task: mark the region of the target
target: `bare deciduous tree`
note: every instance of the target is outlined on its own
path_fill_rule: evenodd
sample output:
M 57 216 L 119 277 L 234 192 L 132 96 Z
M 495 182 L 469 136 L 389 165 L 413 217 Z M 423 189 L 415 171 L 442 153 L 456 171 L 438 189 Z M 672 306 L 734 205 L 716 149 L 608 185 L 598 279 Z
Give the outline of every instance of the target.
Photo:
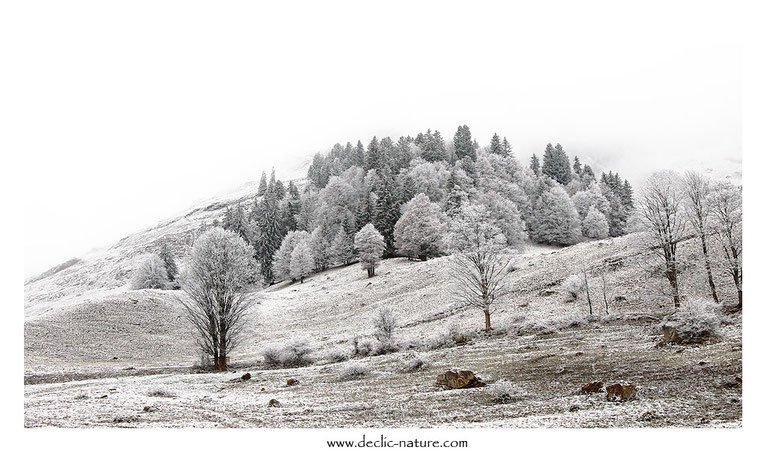
M 181 300 L 188 318 L 198 333 L 198 344 L 203 352 L 211 357 L 217 369 L 222 371 L 227 369 L 228 354 L 234 349 L 244 326 L 244 318 L 250 302 L 246 299 L 248 281 L 252 282 L 254 275 L 260 275 L 253 259 L 253 250 L 242 238 L 235 233 L 216 227 L 204 233 L 196 239 L 182 277 L 182 287 L 189 296 L 189 300 Z
M 457 298 L 463 303 L 482 310 L 485 318 L 485 331 L 491 331 L 491 314 L 495 309 L 497 300 L 508 294 L 507 274 L 510 256 L 506 247 L 506 239 L 497 226 L 493 225 L 490 213 L 481 205 L 465 205 L 452 224 L 448 242 L 454 254 L 451 275 L 455 282 Z
M 715 302 L 719 302 L 711 267 L 711 260 L 708 248 L 708 237 L 710 233 L 710 199 L 711 188 L 710 181 L 699 173 L 693 171 L 689 171 L 685 174 L 684 185 L 684 191 L 687 199 L 686 210 L 688 219 L 700 239 L 707 277 L 712 297 Z
M 712 210 L 715 221 L 715 229 L 716 237 L 723 250 L 728 273 L 732 276 L 738 295 L 738 309 L 742 309 L 742 189 L 728 182 L 718 184 L 714 186 L 712 197 Z
M 664 274 L 670 285 L 675 308 L 680 308 L 680 298 L 678 274 L 677 249 L 678 243 L 685 238 L 686 220 L 682 213 L 682 200 L 683 196 L 678 175 L 670 171 L 664 171 L 652 174 L 641 193 L 639 211 L 643 222 L 650 233 L 650 250 L 657 254 L 662 261 L 664 268 Z

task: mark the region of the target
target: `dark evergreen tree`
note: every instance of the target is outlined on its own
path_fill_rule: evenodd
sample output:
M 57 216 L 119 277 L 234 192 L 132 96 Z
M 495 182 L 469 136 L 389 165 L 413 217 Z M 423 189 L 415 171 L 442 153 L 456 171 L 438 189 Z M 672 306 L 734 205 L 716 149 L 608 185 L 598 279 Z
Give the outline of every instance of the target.
M 579 156 L 575 156 L 573 162 L 573 170 L 576 175 L 581 176 L 582 172 L 582 169 L 580 161 L 578 157 Z
M 540 168 L 540 163 L 539 158 L 534 153 L 531 158 L 530 167 L 530 168 L 536 176 L 540 176 L 541 175 Z
M 513 157 L 512 147 L 511 146 L 506 137 L 504 137 L 501 146 L 501 154 L 505 157 Z
M 584 165 L 584 166 L 581 173 L 581 177 L 585 185 L 589 185 L 589 182 L 593 182 L 597 180 L 594 173 L 592 169 L 589 165 Z
M 284 233 L 284 227 L 281 223 L 281 218 L 278 200 L 275 193 L 268 189 L 262 201 L 259 206 L 259 214 L 257 217 L 258 236 L 255 240 L 256 256 L 260 263 L 262 276 L 266 284 L 271 284 L 274 280 L 272 269 L 272 264 L 274 253 L 279 249 Z
M 382 158 L 381 154 L 380 145 L 375 135 L 369 144 L 367 149 L 367 153 L 365 157 L 365 170 L 378 169 L 382 168 Z
M 409 166 L 413 156 L 410 150 L 410 141 L 405 137 L 399 137 L 396 147 L 396 161 L 395 168 L 398 173 L 400 170 Z
M 466 124 L 458 127 L 453 139 L 454 149 L 457 159 L 462 160 L 466 157 L 475 162 L 477 158 L 475 144 L 472 138 L 470 130 Z
M 163 242 L 158 253 L 158 255 L 162 261 L 166 270 L 168 278 L 174 288 L 178 288 L 178 284 L 174 284 L 178 275 L 178 269 L 174 259 L 173 255 L 168 246 L 167 242 Z
M 257 194 L 259 196 L 263 196 L 265 193 L 267 189 L 267 177 L 265 172 L 262 172 Z M 321 154 L 317 154 L 316 156 L 315 154 L 315 160 L 316 162 L 318 155 L 321 159 Z
M 395 190 L 394 181 L 388 174 L 383 174 L 380 178 L 376 190 L 377 197 L 374 221 L 373 223 L 376 228 L 384 237 L 386 247 L 384 254 L 391 257 L 395 252 L 394 239 L 394 228 L 399 217 L 399 206 L 394 192 Z
M 355 165 L 361 168 L 365 168 L 365 150 L 364 146 L 359 139 L 354 149 L 353 160 Z
M 541 170 L 543 174 L 547 175 L 561 184 L 566 185 L 572 180 L 572 174 L 569 159 L 560 144 L 558 144 L 553 148 L 550 142 L 545 149 Z
M 493 137 L 491 138 L 490 145 L 490 153 L 495 154 L 501 155 L 502 153 L 502 145 L 501 140 L 497 133 L 494 133 Z
M 399 188 L 399 203 L 403 204 L 407 202 L 413 198 L 416 194 L 416 187 L 415 182 L 409 174 L 406 174 L 401 178 Z
M 628 207 L 629 209 L 633 209 L 634 205 L 633 198 L 633 189 L 629 183 L 628 180 L 624 180 L 623 188 L 622 193 L 622 199 L 624 206 Z

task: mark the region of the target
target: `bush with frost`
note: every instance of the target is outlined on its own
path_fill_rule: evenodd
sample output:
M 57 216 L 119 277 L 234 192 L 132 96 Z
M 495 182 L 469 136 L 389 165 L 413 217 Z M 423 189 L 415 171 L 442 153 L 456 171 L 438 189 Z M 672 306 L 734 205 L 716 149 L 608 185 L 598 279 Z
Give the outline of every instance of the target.
M 501 380 L 487 386 L 486 391 L 493 401 L 499 403 L 507 403 L 517 401 L 523 398 L 526 394 L 522 388 L 512 382 L 505 380 Z
M 314 351 L 310 342 L 304 338 L 295 338 L 282 342 L 275 342 L 265 347 L 262 352 L 265 364 L 274 367 L 298 367 L 312 364 L 315 360 L 313 356 Z
M 342 380 L 346 380 L 357 379 L 368 375 L 370 372 L 369 368 L 365 364 L 358 362 L 350 363 L 342 368 L 339 374 L 339 378 Z
M 165 265 L 161 258 L 156 254 L 149 254 L 142 257 L 138 265 L 132 274 L 130 288 L 134 290 L 145 289 L 166 289 L 170 288 L 170 282 Z
M 430 367 L 431 362 L 425 355 L 421 354 L 415 354 L 405 359 L 402 365 L 402 371 L 407 373 L 411 372 L 415 372 L 424 370 Z
M 679 310 L 663 319 L 660 326 L 664 333 L 665 341 L 684 344 L 701 343 L 720 336 L 720 326 L 729 320 L 720 305 L 708 300 L 697 299 L 682 305 Z

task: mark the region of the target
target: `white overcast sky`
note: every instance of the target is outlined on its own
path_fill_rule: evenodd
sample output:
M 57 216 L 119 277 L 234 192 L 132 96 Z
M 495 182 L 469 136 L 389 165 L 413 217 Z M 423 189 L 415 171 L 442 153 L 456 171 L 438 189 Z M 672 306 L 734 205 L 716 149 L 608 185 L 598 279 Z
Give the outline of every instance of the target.
M 253 180 L 274 165 L 281 177 L 297 176 L 294 167 L 335 143 L 437 128 L 449 139 L 459 124 L 468 124 L 479 142 L 485 146 L 494 130 L 508 137 L 517 155 L 526 160 L 551 140 L 587 161 L 604 164 L 630 178 L 640 178 L 653 169 L 700 160 L 708 165 L 740 159 L 740 41 L 736 11 L 708 7 L 700 2 L 638 2 L 633 9 L 614 2 L 530 2 L 524 7 L 476 2 L 377 2 L 321 2 L 281 4 L 277 2 L 68 2 L 42 5 L 19 2 L 3 32 L 9 55 L 12 116 L 6 124 L 24 161 L 21 195 L 24 199 L 25 271 L 26 277 L 175 214 L 196 201 Z

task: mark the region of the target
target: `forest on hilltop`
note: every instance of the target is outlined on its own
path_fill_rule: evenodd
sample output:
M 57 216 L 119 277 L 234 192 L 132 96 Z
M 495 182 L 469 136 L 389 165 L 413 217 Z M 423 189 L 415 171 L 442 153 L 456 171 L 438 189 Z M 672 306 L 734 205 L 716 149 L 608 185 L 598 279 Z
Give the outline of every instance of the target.
M 495 134 L 487 147 L 481 147 L 466 124 L 456 130 L 452 141 L 445 141 L 439 131 L 428 130 L 415 136 L 372 138 L 366 147 L 360 142 L 334 145 L 328 153 L 316 153 L 307 173 L 308 183 L 302 188 L 292 181 L 286 184 L 271 174 L 262 173 L 257 194 L 250 205 L 243 203 L 227 209 L 220 226 L 238 234 L 254 248 L 264 283 L 269 284 L 291 277 L 290 261 L 297 244 L 304 244 L 295 258 L 301 265 L 300 278 L 307 270 L 307 259 L 311 260 L 310 271 L 322 271 L 333 265 L 350 263 L 356 258 L 354 236 L 368 223 L 383 237 L 383 257 L 404 256 L 423 259 L 448 253 L 440 238 L 463 205 L 470 203 L 485 207 L 490 213 L 491 221 L 501 230 L 510 248 L 530 242 L 568 246 L 585 240 L 620 236 L 626 234 L 628 220 L 634 209 L 632 186 L 612 170 L 597 177 L 589 165 L 582 165 L 577 155 L 572 161 L 560 144 L 546 146 L 541 159 L 535 154 L 526 166 L 515 157 L 508 139 Z M 420 228 L 410 235 L 431 235 L 428 243 L 421 238 L 397 238 L 410 230 L 408 223 L 430 221 L 430 228 Z M 419 244 L 430 244 L 427 250 L 419 250 Z

